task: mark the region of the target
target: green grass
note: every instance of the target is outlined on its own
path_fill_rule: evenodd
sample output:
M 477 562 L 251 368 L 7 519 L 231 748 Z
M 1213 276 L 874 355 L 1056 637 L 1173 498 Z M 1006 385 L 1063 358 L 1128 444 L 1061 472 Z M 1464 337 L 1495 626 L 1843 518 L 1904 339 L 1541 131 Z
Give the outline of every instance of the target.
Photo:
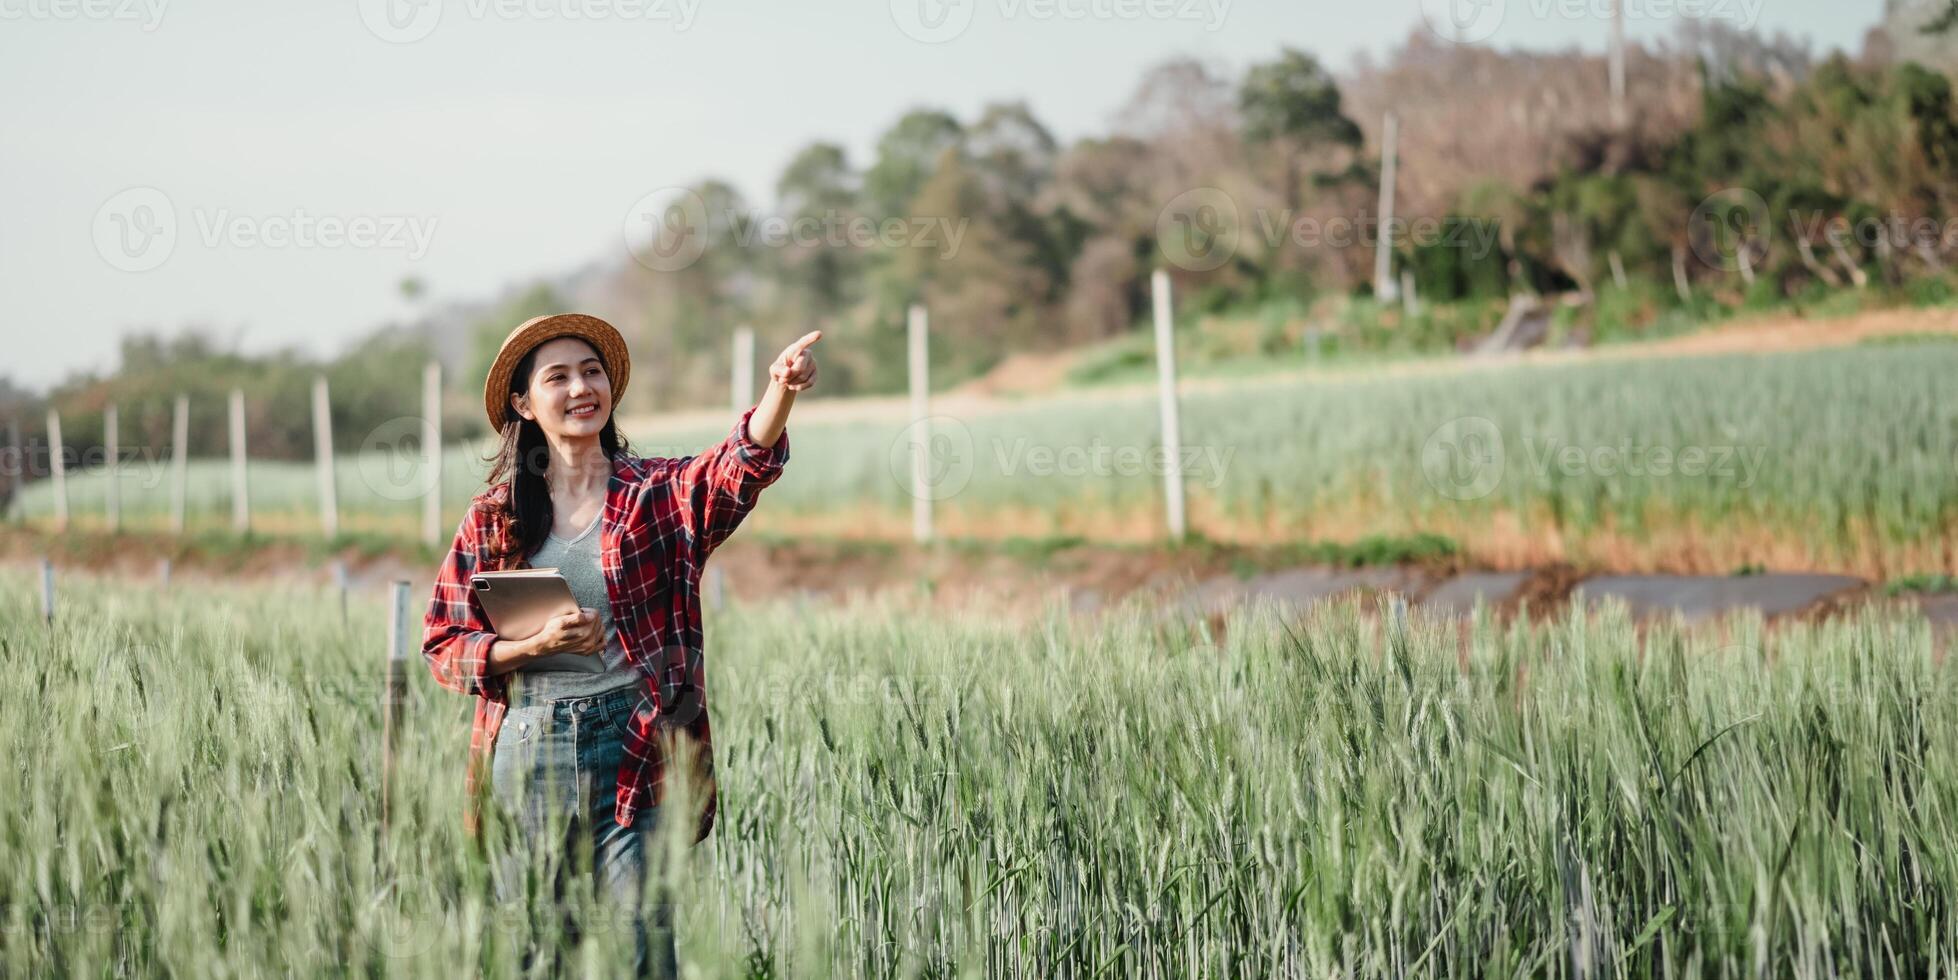
M 1951 594 L 1958 593 L 1958 576 L 1934 573 L 1920 573 L 1906 576 L 1888 581 L 1884 587 L 1885 594 L 1893 596 L 1908 594 Z
M 1201 630 L 1137 609 L 1092 621 L 955 619 L 892 608 L 796 605 L 727 609 L 708 624 L 722 816 L 714 837 L 682 863 L 681 957 L 701 976 L 1919 976 L 1951 973 L 1958 916 L 1958 681 L 1921 622 L 1874 614 L 1764 633 L 1757 620 L 1689 634 L 1663 624 L 1636 633 L 1621 611 L 1536 625 L 1413 621 L 1403 632 L 1356 606 L 1327 607 L 1296 623 L 1263 606 L 1232 616 L 1215 647 Z M 383 607 L 362 596 L 346 629 L 324 594 L 278 588 L 153 591 L 65 577 L 55 628 L 41 625 L 28 576 L 0 571 L 0 924 L 0 975 L 511 976 L 511 950 L 536 928 L 528 914 L 488 903 L 486 873 L 456 820 L 469 703 L 411 671 L 390 832 L 377 834 Z M 598 975 L 615 973 L 622 934 L 604 932 L 571 955 Z
M 1356 542 L 1369 536 L 1402 538 L 1490 527 L 1498 514 L 1513 514 L 1577 547 L 1605 530 L 1634 536 L 1685 522 L 1706 536 L 1764 534 L 1804 546 L 1821 565 L 1948 540 L 1958 516 L 1958 484 L 1950 476 L 1958 451 L 1958 401 L 1949 397 L 1949 378 L 1958 375 L 1958 346 L 1941 343 L 1766 355 L 1504 367 L 1464 372 L 1245 385 L 1186 394 L 1182 400 L 1193 529 L 1222 538 Z M 1133 527 L 1159 527 L 1162 493 L 1157 414 L 1152 399 L 1073 393 L 975 417 L 937 422 L 946 464 L 937 490 L 943 512 L 990 524 L 1006 537 L 1104 536 L 1099 522 L 1126 515 Z M 792 462 L 751 523 L 777 531 L 806 516 L 869 511 L 896 527 L 908 527 L 908 444 L 893 421 L 791 425 Z M 339 485 L 345 527 L 413 535 L 419 502 L 390 488 L 413 484 L 373 456 L 342 461 Z M 1486 419 L 1496 431 L 1501 475 L 1485 495 L 1463 499 L 1441 492 L 1434 467 L 1444 425 L 1462 418 Z M 251 494 L 264 522 L 316 528 L 310 467 L 254 462 Z M 192 467 L 194 526 L 223 525 L 228 510 L 222 463 L 201 460 Z M 470 448 L 452 447 L 445 490 L 449 526 L 482 479 Z M 631 434 L 642 453 L 694 452 L 726 435 L 715 428 Z M 1595 453 L 1621 449 L 1664 452 L 1677 468 L 1662 475 L 1594 464 Z M 77 514 L 100 513 L 103 479 L 91 473 L 71 480 L 72 507 Z M 124 512 L 161 521 L 167 490 L 127 488 Z M 22 512 L 43 519 L 53 507 L 44 481 L 24 490 Z M 1338 517 L 1338 534 L 1309 526 L 1329 513 Z M 1702 472 L 1681 472 L 1688 452 L 1701 453 Z M 1569 447 L 1580 454 L 1574 467 L 1559 456 Z M 1743 547 L 1729 564 L 1753 560 Z

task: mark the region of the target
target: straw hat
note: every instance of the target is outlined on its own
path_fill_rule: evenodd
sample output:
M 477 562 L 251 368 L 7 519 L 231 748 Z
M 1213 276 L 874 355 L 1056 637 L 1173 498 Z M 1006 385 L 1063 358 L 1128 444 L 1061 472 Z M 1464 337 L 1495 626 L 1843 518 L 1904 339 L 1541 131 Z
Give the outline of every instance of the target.
M 610 383 L 614 408 L 623 394 L 630 374 L 630 355 L 624 340 L 618 331 L 607 322 L 589 315 L 566 313 L 533 318 L 516 327 L 504 340 L 487 376 L 484 389 L 485 408 L 493 431 L 501 429 L 508 409 L 511 376 L 521 358 L 543 343 L 562 336 L 578 337 L 590 343 L 604 363 Z

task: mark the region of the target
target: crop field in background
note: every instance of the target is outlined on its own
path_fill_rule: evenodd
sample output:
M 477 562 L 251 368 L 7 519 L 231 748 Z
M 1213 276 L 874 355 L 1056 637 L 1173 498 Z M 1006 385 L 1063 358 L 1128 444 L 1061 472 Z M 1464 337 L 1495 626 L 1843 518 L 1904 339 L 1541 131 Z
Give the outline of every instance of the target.
M 895 606 L 805 607 L 782 605 L 720 611 L 707 624 L 722 811 L 715 835 L 673 867 L 685 884 L 679 928 L 682 961 L 704 976 L 1502 976 L 1639 974 L 1801 977 L 1946 974 L 1958 968 L 1958 679 L 1921 622 L 1874 611 L 1768 631 L 1749 618 L 1686 634 L 1662 623 L 1638 632 L 1619 610 L 1540 623 L 1396 621 L 1360 603 L 1323 607 L 1299 620 L 1262 606 L 1232 615 L 1220 635 L 1133 609 L 1105 619 L 933 620 Z M 0 799 L 0 975 L 512 975 L 512 949 L 539 926 L 523 909 L 496 907 L 457 818 L 469 704 L 412 666 L 390 830 L 377 840 L 383 610 L 368 596 L 343 628 L 336 602 L 302 589 L 215 587 L 162 592 L 64 577 L 54 628 L 42 625 L 27 575 L 0 572 Z M 624 935 L 599 929 L 569 956 L 603 974 Z
M 1442 374 L 1351 378 L 1277 385 L 1267 382 L 1183 395 L 1185 469 L 1194 531 L 1218 540 L 1351 542 L 1372 535 L 1440 534 L 1457 540 L 1473 563 L 1510 566 L 1565 560 L 1623 569 L 1725 573 L 1746 565 L 1847 571 L 1878 577 L 1951 568 L 1958 517 L 1958 408 L 1948 384 L 1958 373 L 1958 345 L 1928 342 L 1794 353 L 1507 367 Z M 940 533 L 971 537 L 1076 535 L 1099 540 L 1153 541 L 1162 535 L 1162 481 L 1156 408 L 1153 399 L 1078 393 L 1014 404 L 979 416 L 935 418 L 929 455 Z M 793 460 L 748 526 L 779 532 L 906 537 L 910 526 L 910 439 L 901 417 L 889 421 L 792 425 Z M 417 533 L 421 478 L 412 461 L 372 453 L 341 461 L 337 483 L 345 528 Z M 250 476 L 256 528 L 307 534 L 318 530 L 316 478 L 310 465 L 253 462 Z M 213 458 L 190 466 L 192 525 L 227 526 L 230 506 L 227 463 Z M 165 466 L 156 466 L 146 489 L 141 471 L 124 475 L 123 508 L 130 525 L 161 527 L 169 506 Z M 481 447 L 456 445 L 447 450 L 445 529 L 482 481 Z M 642 454 L 678 455 L 697 451 L 727 434 L 718 427 L 626 433 Z M 70 479 L 71 508 L 84 523 L 100 520 L 104 482 L 99 472 Z M 21 510 L 36 519 L 52 512 L 48 485 L 27 488 Z

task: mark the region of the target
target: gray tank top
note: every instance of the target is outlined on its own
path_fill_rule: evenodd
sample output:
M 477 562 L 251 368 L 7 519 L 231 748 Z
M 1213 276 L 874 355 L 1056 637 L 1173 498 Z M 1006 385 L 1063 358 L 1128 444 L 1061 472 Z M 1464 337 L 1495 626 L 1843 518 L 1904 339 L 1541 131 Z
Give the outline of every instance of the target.
M 598 532 L 603 510 L 580 535 L 567 540 L 552 533 L 527 562 L 532 567 L 558 567 L 579 606 L 597 608 L 605 644 L 602 656 L 603 670 L 595 672 L 544 668 L 524 668 L 510 673 L 508 695 L 511 705 L 602 694 L 638 683 L 640 673 L 627 662 L 620 639 L 612 623 L 609 600 L 600 563 L 601 536 Z

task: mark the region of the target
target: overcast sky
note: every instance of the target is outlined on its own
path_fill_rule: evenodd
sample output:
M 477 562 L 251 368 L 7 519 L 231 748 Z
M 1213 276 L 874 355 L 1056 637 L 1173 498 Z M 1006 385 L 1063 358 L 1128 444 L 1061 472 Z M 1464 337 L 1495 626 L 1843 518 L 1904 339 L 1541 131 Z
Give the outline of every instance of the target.
M 323 354 L 339 350 L 349 337 L 409 313 L 395 286 L 407 275 L 427 281 L 434 301 L 481 297 L 524 278 L 624 256 L 622 219 L 646 194 L 715 174 L 763 204 L 788 157 L 815 138 L 841 142 L 861 167 L 881 131 L 910 106 L 940 106 L 969 121 L 987 101 L 1025 99 L 1063 142 L 1105 130 L 1145 69 L 1175 55 L 1198 55 L 1234 72 L 1291 44 L 1343 68 L 1357 50 L 1383 51 L 1454 3 L 1468 35 L 1504 46 L 1601 48 L 1608 0 L 966 0 L 274 0 L 0 0 L 0 302 L 7 324 L 0 374 L 40 391 L 78 369 L 114 369 L 118 337 L 128 330 L 208 325 L 258 351 L 296 343 Z M 1628 0 L 1634 37 L 1671 34 L 1679 10 L 1697 11 L 1854 50 L 1881 11 L 1875 0 Z

